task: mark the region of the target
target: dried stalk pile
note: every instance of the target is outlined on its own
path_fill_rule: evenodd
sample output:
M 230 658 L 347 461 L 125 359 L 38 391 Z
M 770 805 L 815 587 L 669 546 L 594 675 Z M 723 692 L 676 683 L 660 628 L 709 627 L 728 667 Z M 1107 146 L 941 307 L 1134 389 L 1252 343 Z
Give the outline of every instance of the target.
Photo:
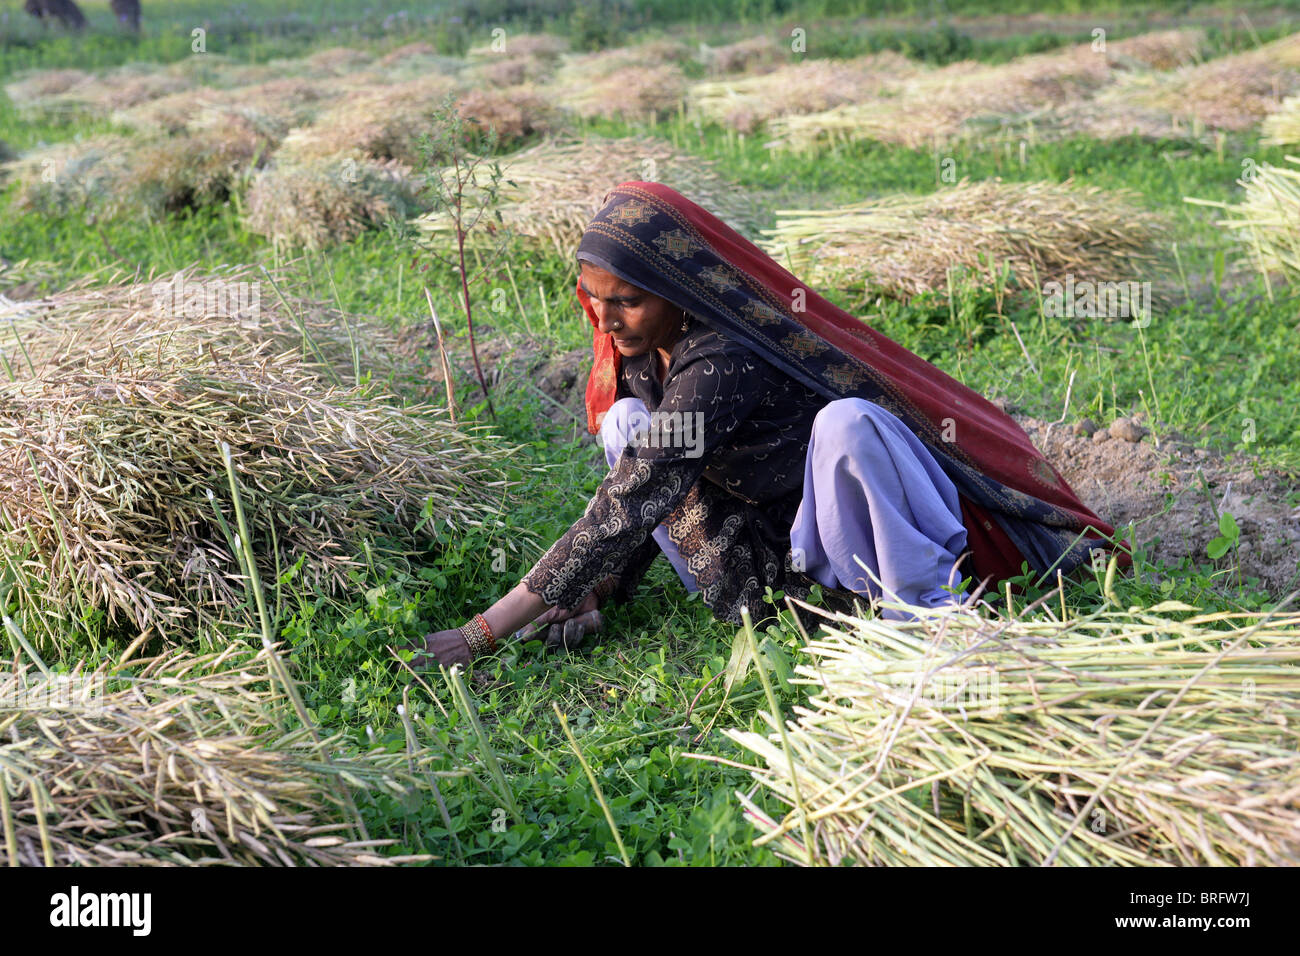
M 179 317 L 143 315 L 131 306 L 157 294 L 151 284 L 122 293 L 123 306 L 98 311 L 93 296 L 64 301 L 48 314 L 27 318 L 53 327 L 34 336 L 30 350 L 9 349 L 11 382 L 0 383 L 0 550 L 15 586 L 10 594 L 42 643 L 65 643 L 69 610 L 138 631 L 154 628 L 175 640 L 228 621 L 246 622 L 250 606 L 233 542 L 230 492 L 220 449 L 227 442 L 253 527 L 252 536 L 262 579 L 273 582 L 292 569 L 293 583 L 333 595 L 350 586 L 350 573 L 372 554 L 397 563 L 431 544 L 423 520 L 444 519 L 459 527 L 496 521 L 509 500 L 509 484 L 497 476 L 512 450 L 490 444 L 484 435 L 449 424 L 433 407 L 400 405 L 374 385 L 353 384 L 362 368 L 356 346 L 348 363 L 341 338 L 358 333 L 353 325 L 319 341 L 292 305 L 276 316 L 272 290 L 261 293 L 257 318 L 271 328 L 266 335 L 233 308 L 192 317 L 187 297 Z M 69 339 L 69 354 L 60 357 L 59 336 Z
M 691 56 L 684 45 L 668 41 L 658 41 L 579 56 L 569 55 L 543 92 L 559 106 L 583 118 L 619 118 L 637 121 L 664 117 L 677 110 L 686 94 L 686 79 L 680 64 Z
M 870 140 L 916 148 L 928 146 L 985 128 L 989 119 L 999 121 L 1044 108 L 1084 100 L 1113 79 L 1106 56 L 1085 44 L 1058 52 L 1025 56 L 994 67 L 966 60 L 936 70 L 922 72 L 886 89 L 884 95 L 862 102 L 847 103 L 823 112 L 776 117 L 767 124 L 775 147 L 809 151 L 838 142 Z
M 110 673 L 106 667 L 62 676 L 28 664 L 0 672 L 0 856 L 9 866 L 130 865 L 391 865 L 429 860 L 427 855 L 384 855 L 397 841 L 369 839 L 348 794 L 352 788 L 398 798 L 430 789 L 429 753 L 422 748 L 392 754 L 381 747 L 359 753 L 339 735 L 317 743 L 306 729 L 284 730 L 287 708 L 269 676 L 271 651 L 232 645 L 221 654 L 198 657 L 177 652 Z
M 959 265 L 981 274 L 1006 262 L 1015 281 L 1023 287 L 1068 275 L 1095 280 L 1135 280 L 1135 265 L 1152 260 L 1151 243 L 1162 231 L 1159 217 L 1142 209 L 1132 197 L 1119 193 L 1048 182 L 1006 183 L 996 181 L 963 182 L 922 196 L 892 196 L 830 210 L 777 210 L 777 228 L 763 231 L 766 251 L 814 284 L 824 282 L 846 288 L 863 287 L 885 294 L 903 296 L 947 289 L 949 269 Z
M 1240 131 L 1254 127 L 1266 116 L 1279 108 L 1284 97 L 1300 90 L 1300 34 L 1294 34 L 1249 52 L 1227 56 L 1151 78 L 1146 82 L 1114 91 L 1116 99 L 1163 110 L 1182 122 L 1214 130 Z
M 379 380 L 420 377 L 417 329 L 395 330 L 385 322 L 344 312 L 293 291 L 291 272 L 265 272 L 248 266 L 200 271 L 193 267 L 144 282 L 122 273 L 92 276 L 42 299 L 11 303 L 0 312 L 0 372 L 6 378 L 53 374 L 107 362 L 120 352 L 150 354 L 156 362 L 168 358 L 181 359 L 211 350 L 221 354 L 243 353 L 265 346 L 275 355 L 287 353 L 305 368 L 336 384 L 354 384 L 367 373 Z
M 390 220 L 404 220 L 420 209 L 420 181 L 404 163 L 344 156 L 333 158 L 280 161 L 254 175 L 243 205 L 243 225 L 248 231 L 269 238 L 274 244 L 317 249 L 353 239 L 368 229 L 380 226 Z
M 751 198 L 717 173 L 713 164 L 679 152 L 663 141 L 629 138 L 615 140 L 594 138 L 579 142 L 549 141 L 501 160 L 504 181 L 500 187 L 498 208 L 502 224 L 529 246 L 551 249 L 564 259 L 571 256 L 592 216 L 597 212 L 607 191 L 625 180 L 647 180 L 665 183 L 711 211 L 746 235 L 755 236 L 759 215 Z M 415 224 L 432 241 L 447 241 L 452 235 L 452 223 L 441 211 L 421 217 Z M 469 234 L 470 241 L 493 242 L 493 228 L 486 218 L 478 230 Z
M 258 128 L 252 121 L 233 113 L 187 133 L 141 137 L 109 135 L 57 144 L 28 153 L 5 168 L 17 181 L 16 207 L 58 215 L 92 211 L 105 217 L 150 215 L 155 217 L 188 208 L 216 205 L 242 190 L 245 178 L 263 163 L 276 143 L 275 134 Z
M 1109 611 L 1076 618 L 990 619 L 958 613 L 907 624 L 836 614 L 804 650 L 808 660 L 795 669 L 811 695 L 780 734 L 728 730 L 728 736 L 763 760 L 753 772 L 759 784 L 791 810 L 777 821 L 741 795 L 747 814 L 779 855 L 800 863 L 896 865 L 1294 865 L 1300 861 L 1300 614 L 1199 613 L 1183 604 L 1168 603 L 1145 610 Z
M 428 132 L 433 114 L 456 87 L 455 79 L 439 74 L 430 74 L 397 83 L 378 83 L 363 85 L 347 93 L 341 101 L 320 113 L 312 124 L 290 132 L 281 145 L 277 158 L 294 160 L 333 159 L 348 156 L 381 160 L 395 160 L 414 167 L 420 163 L 419 142 L 421 135 Z
M 1293 95 L 1284 100 L 1278 110 L 1266 118 L 1261 128 L 1263 142 L 1270 145 L 1293 146 L 1300 146 L 1300 95 Z
M 1187 199 L 1192 203 L 1220 208 L 1229 213 L 1218 224 L 1231 231 L 1257 270 L 1268 280 L 1269 273 L 1279 272 L 1287 282 L 1300 282 L 1300 157 L 1287 155 L 1285 159 L 1291 166 L 1274 166 L 1269 163 L 1259 163 L 1239 184 L 1244 187 L 1243 199 L 1235 204 L 1199 199 Z
M 689 89 L 690 112 L 701 120 L 728 126 L 748 134 L 761 124 L 776 117 L 821 112 L 842 104 L 854 103 L 884 95 L 897 88 L 900 81 L 919 72 L 919 65 L 897 53 L 887 52 L 849 60 L 812 60 L 782 67 L 760 75 L 697 83 Z

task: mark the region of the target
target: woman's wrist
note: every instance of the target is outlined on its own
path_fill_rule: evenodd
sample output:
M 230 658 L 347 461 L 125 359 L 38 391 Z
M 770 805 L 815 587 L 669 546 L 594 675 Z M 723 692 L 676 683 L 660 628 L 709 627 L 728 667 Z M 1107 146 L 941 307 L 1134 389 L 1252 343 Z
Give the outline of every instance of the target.
M 472 657 L 479 657 L 488 655 L 496 651 L 497 643 L 495 633 L 482 614 L 476 614 L 458 629 L 464 639 Z

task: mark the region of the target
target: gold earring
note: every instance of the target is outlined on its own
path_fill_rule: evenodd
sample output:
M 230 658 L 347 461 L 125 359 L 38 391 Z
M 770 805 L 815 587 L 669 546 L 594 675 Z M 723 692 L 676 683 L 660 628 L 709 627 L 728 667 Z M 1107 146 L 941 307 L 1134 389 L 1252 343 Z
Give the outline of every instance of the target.
M 689 327 L 689 319 L 685 310 L 682 310 L 682 315 L 683 319 L 681 327 L 681 331 L 684 332 L 688 331 Z

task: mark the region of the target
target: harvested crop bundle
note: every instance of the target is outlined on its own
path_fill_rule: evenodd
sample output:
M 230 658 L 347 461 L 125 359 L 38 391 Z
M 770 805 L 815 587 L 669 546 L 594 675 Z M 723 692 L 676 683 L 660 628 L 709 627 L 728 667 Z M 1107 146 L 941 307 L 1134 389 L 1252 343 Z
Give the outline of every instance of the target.
M 9 303 L 0 314 L 9 335 L 0 344 L 0 358 L 6 378 L 56 374 L 106 362 L 123 351 L 150 355 L 154 360 L 185 358 L 209 351 L 225 354 L 266 347 L 275 355 L 288 353 L 328 382 L 355 384 L 366 372 L 378 380 L 419 377 L 417 328 L 394 330 L 385 323 L 345 312 L 293 293 L 290 277 L 245 267 L 201 272 L 187 269 L 146 282 L 107 276 L 81 282 L 40 300 Z M 15 274 L 27 280 L 46 274 L 41 263 L 17 263 Z M 8 275 L 0 271 L 0 285 Z
M 172 335 L 161 334 L 132 313 L 115 315 L 124 332 L 108 348 L 90 347 L 84 364 L 63 367 L 56 359 L 37 366 L 13 351 L 17 380 L 0 383 L 0 551 L 23 568 L 20 585 L 8 592 L 27 620 L 44 621 L 47 640 L 59 642 L 71 607 L 141 632 L 151 627 L 173 640 L 246 614 L 245 587 L 230 534 L 231 502 L 219 448 L 228 443 L 252 527 L 252 542 L 263 579 L 273 581 L 297 565 L 294 582 L 329 595 L 350 587 L 350 570 L 364 564 L 365 549 L 398 562 L 430 544 L 417 525 L 436 517 L 464 527 L 494 520 L 509 493 L 497 476 L 508 451 L 486 445 L 481 435 L 457 428 L 423 406 L 399 406 L 374 386 L 343 384 L 334 362 L 305 326 L 294 349 L 246 328 L 276 294 L 228 289 L 224 278 L 194 277 L 205 293 L 221 281 L 224 313 L 213 311 L 203 295 L 195 305 L 187 292 L 174 299 L 166 282 L 132 291 L 185 315 Z M 224 321 L 246 326 L 241 336 L 224 330 L 205 343 L 202 329 Z
M 712 47 L 701 43 L 698 58 L 713 74 L 729 74 L 752 70 L 762 72 L 769 70 L 786 59 L 785 50 L 768 35 L 759 35 L 728 44 Z
M 568 52 L 569 44 L 567 39 L 559 35 L 542 33 L 538 34 L 514 34 L 503 30 L 500 39 L 490 43 L 470 48 L 465 56 L 472 60 L 488 60 L 501 57 L 528 57 L 533 56 L 545 59 L 555 59 Z
M 375 60 L 372 66 L 372 71 L 380 72 L 390 79 L 404 80 L 431 73 L 442 73 L 453 76 L 466 67 L 462 59 L 439 54 L 435 47 L 421 40 L 403 45 L 392 50 Z
M 681 64 L 691 59 L 692 51 L 686 44 L 669 40 L 655 40 L 643 43 L 590 53 L 565 55 L 558 79 L 567 82 L 577 82 L 614 77 L 631 67 L 649 67 L 668 64 Z
M 781 67 L 765 74 L 695 84 L 689 89 L 690 109 L 699 119 L 718 123 L 749 133 L 761 123 L 780 116 L 813 113 L 887 94 L 904 79 L 919 72 L 919 65 L 897 53 L 887 52 L 848 60 L 811 60 Z
M 266 237 L 275 243 L 316 249 L 348 240 L 391 219 L 403 220 L 419 210 L 419 183 L 406 165 L 394 160 L 384 161 L 348 157 L 279 162 L 253 177 L 244 205 L 243 224 L 249 231 Z
M 1293 95 L 1284 100 L 1279 109 L 1264 120 L 1261 129 L 1263 142 L 1270 145 L 1293 146 L 1300 145 L 1300 95 Z
M 542 83 L 552 78 L 555 68 L 553 61 L 534 56 L 503 57 L 486 59 L 467 68 L 460 77 L 474 88 L 512 87 L 528 83 Z
M 102 116 L 104 112 L 128 108 L 163 96 L 181 92 L 191 85 L 189 80 L 173 71 L 151 64 L 125 64 L 98 76 L 75 70 L 44 71 L 8 85 L 6 90 L 21 112 L 29 116 L 37 116 L 47 121 L 62 119 L 73 121 Z
M 1134 84 L 1129 88 L 1114 91 L 1116 96 L 1138 104 L 1165 110 L 1187 124 L 1194 122 L 1208 129 L 1235 131 L 1248 129 L 1279 108 L 1284 97 L 1300 90 L 1300 33 L 1245 53 L 1223 57 Z
M 551 132 L 556 124 L 556 112 L 534 87 L 524 85 L 503 89 L 487 89 L 469 90 L 458 96 L 455 109 L 467 125 L 486 133 L 490 128 L 496 131 L 499 146 L 505 148 L 515 147 L 523 140 L 536 134 Z
M 995 67 L 964 60 L 936 70 L 921 72 L 872 100 L 844 104 L 823 112 L 772 118 L 769 124 L 776 146 L 789 149 L 813 150 L 837 141 L 872 140 L 911 147 L 926 146 L 967 133 L 967 123 L 980 118 L 1014 116 L 1045 107 L 1062 105 L 1087 98 L 1113 79 L 1105 56 L 1085 44 L 1054 53 L 1028 55 Z
M 372 58 L 367 52 L 345 47 L 332 47 L 317 51 L 302 58 L 301 63 L 312 71 L 325 76 L 335 76 L 357 71 L 368 65 Z
M 472 48 L 467 53 L 468 64 L 462 77 L 473 90 L 488 87 L 511 87 L 526 83 L 542 82 L 552 77 L 559 65 L 559 58 L 569 49 L 565 38 L 547 34 L 513 34 L 506 32 L 487 44 Z
M 139 141 L 133 144 L 130 154 L 131 179 L 125 184 L 131 213 L 144 208 L 155 215 L 220 204 L 240 190 L 246 177 L 263 163 L 277 141 L 241 117 L 231 116 L 226 123 L 214 123 L 185 135 Z
M 7 791 L 0 813 L 4 834 L 0 856 L 9 866 L 130 865 L 393 865 L 430 859 L 420 855 L 383 855 L 396 840 L 369 840 L 348 790 L 400 796 L 428 791 L 429 752 L 359 751 L 340 735 L 317 742 L 305 728 L 284 733 L 285 699 L 270 678 L 271 652 L 233 645 L 220 654 L 197 656 L 175 652 L 113 672 L 78 668 L 72 675 L 45 674 L 30 666 L 0 673 L 0 720 L 7 729 L 0 746 Z
M 1035 280 L 1063 279 L 1067 274 L 1092 280 L 1134 280 L 1135 263 L 1152 260 L 1150 245 L 1163 228 L 1159 217 L 1138 207 L 1135 197 L 1113 191 L 1044 182 L 1006 183 L 995 180 L 972 183 L 965 181 L 923 196 L 897 195 L 829 210 L 777 210 L 777 228 L 763 231 L 765 250 L 812 283 L 824 282 L 844 288 L 862 286 L 889 295 L 908 296 L 947 288 L 949 269 L 959 265 L 983 273 L 992 265 L 1009 264 L 1012 278 L 1023 287 L 1032 287 Z
M 762 834 L 757 841 L 796 863 L 892 865 L 1294 865 L 1300 861 L 1300 759 L 1294 730 L 1300 711 L 1300 614 L 1201 613 L 1172 601 L 1146 610 L 1106 611 L 1069 619 L 989 619 L 959 613 L 907 624 L 836 614 L 806 647 L 794 683 L 808 685 L 811 697 L 781 734 L 727 730 L 727 735 L 764 762 L 752 772 L 760 785 L 792 809 L 777 821 L 742 795 L 746 813 Z
M 685 74 L 676 64 L 660 64 L 651 66 L 630 65 L 614 74 L 576 80 L 558 75 L 551 87 L 551 94 L 559 106 L 585 119 L 597 118 L 634 120 L 651 122 L 675 112 L 683 101 L 686 88 Z
M 334 100 L 338 91 L 316 81 L 291 76 L 233 89 L 200 88 L 161 98 L 115 113 L 114 121 L 145 134 L 174 133 L 194 130 L 224 122 L 230 117 L 241 119 L 279 141 L 293 127 L 309 122 Z
M 1125 80 L 1121 80 L 1092 98 L 1037 112 L 1023 117 L 1024 123 L 1008 127 L 1008 132 L 1018 136 L 1030 135 L 1029 127 L 1032 123 L 1032 136 L 1046 142 L 1064 136 L 1075 136 L 1103 140 L 1134 137 L 1152 140 L 1196 141 L 1204 138 L 1204 129 L 1165 110 L 1135 101 L 1126 94 L 1134 87 Z
M 18 74 L 16 78 L 5 85 L 5 93 L 20 110 L 30 109 L 39 110 L 44 102 L 50 98 L 66 94 L 91 79 L 92 75 L 83 70 L 67 68 L 69 69 L 49 69 L 28 71 Z
M 54 215 L 64 215 L 92 209 L 103 210 L 110 214 L 118 213 L 129 200 L 130 187 L 134 174 L 129 157 L 136 140 L 116 135 L 103 135 L 80 140 L 67 141 L 30 151 L 5 166 L 4 175 L 18 183 L 14 204 L 17 209 L 38 211 Z
M 1290 284 L 1300 281 L 1300 158 L 1288 155 L 1285 159 L 1291 166 L 1275 166 L 1269 163 L 1259 163 L 1239 182 L 1244 188 L 1243 198 L 1236 204 L 1196 199 L 1186 200 L 1197 204 L 1216 207 L 1229 213 L 1218 224 L 1231 231 L 1257 270 L 1268 280 L 1269 273 L 1279 272 Z
M 252 85 L 282 78 L 285 69 L 266 63 L 244 63 L 222 54 L 207 52 L 200 56 L 187 56 L 170 65 L 168 69 L 190 80 L 193 85 L 226 88 Z
M 690 58 L 690 51 L 684 45 L 669 41 L 654 41 L 647 43 L 595 53 L 567 57 L 552 82 L 544 91 L 559 106 L 583 118 L 623 118 L 631 120 L 645 120 L 665 116 L 677 110 L 685 95 L 686 81 L 681 64 Z
M 648 139 L 589 139 L 578 142 L 549 141 L 501 160 L 504 181 L 500 185 L 498 210 L 503 224 L 530 246 L 549 248 L 563 258 L 571 256 L 593 214 L 598 210 L 607 191 L 618 183 L 629 180 L 651 180 L 663 182 L 707 206 L 743 233 L 755 235 L 757 215 L 751 198 L 719 175 L 713 164 L 679 152 L 665 142 Z M 432 241 L 446 240 L 452 225 L 444 214 L 435 211 L 418 219 L 415 224 Z M 468 234 L 471 241 L 493 242 L 492 225 Z
M 1143 68 L 1164 71 L 1191 65 L 1198 61 L 1207 39 L 1203 30 L 1187 28 L 1152 32 L 1116 41 L 1109 41 L 1106 45 L 1106 55 L 1112 66 Z
M 433 114 L 456 84 L 454 79 L 440 74 L 432 74 L 415 79 L 391 84 L 366 85 L 352 91 L 340 102 L 322 112 L 311 125 L 293 131 L 280 146 L 280 158 L 293 160 L 328 159 L 349 156 L 379 160 L 396 160 L 410 166 L 418 165 L 421 159 L 418 144 L 421 135 L 428 132 Z
M 262 162 L 275 141 L 238 116 L 221 123 L 213 123 L 187 134 L 141 138 L 111 136 L 97 137 L 81 142 L 62 143 L 29 153 L 8 167 L 19 182 L 17 207 L 59 214 L 95 209 L 105 216 L 150 214 L 158 216 L 184 209 L 219 204 L 240 188 L 244 177 Z

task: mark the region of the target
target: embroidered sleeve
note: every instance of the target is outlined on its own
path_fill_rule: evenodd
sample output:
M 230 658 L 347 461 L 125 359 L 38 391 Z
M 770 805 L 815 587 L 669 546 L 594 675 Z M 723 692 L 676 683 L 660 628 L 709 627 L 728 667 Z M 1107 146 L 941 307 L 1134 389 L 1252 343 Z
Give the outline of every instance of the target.
M 575 608 L 598 582 L 610 575 L 621 576 L 637 556 L 649 554 L 646 544 L 652 532 L 685 498 L 706 469 L 711 453 L 725 441 L 761 399 L 761 377 L 757 373 L 757 360 L 747 350 L 704 349 L 684 363 L 667 384 L 661 405 L 644 422 L 630 422 L 633 432 L 624 451 L 587 506 L 583 516 L 547 551 L 524 578 L 524 585 L 554 607 Z

